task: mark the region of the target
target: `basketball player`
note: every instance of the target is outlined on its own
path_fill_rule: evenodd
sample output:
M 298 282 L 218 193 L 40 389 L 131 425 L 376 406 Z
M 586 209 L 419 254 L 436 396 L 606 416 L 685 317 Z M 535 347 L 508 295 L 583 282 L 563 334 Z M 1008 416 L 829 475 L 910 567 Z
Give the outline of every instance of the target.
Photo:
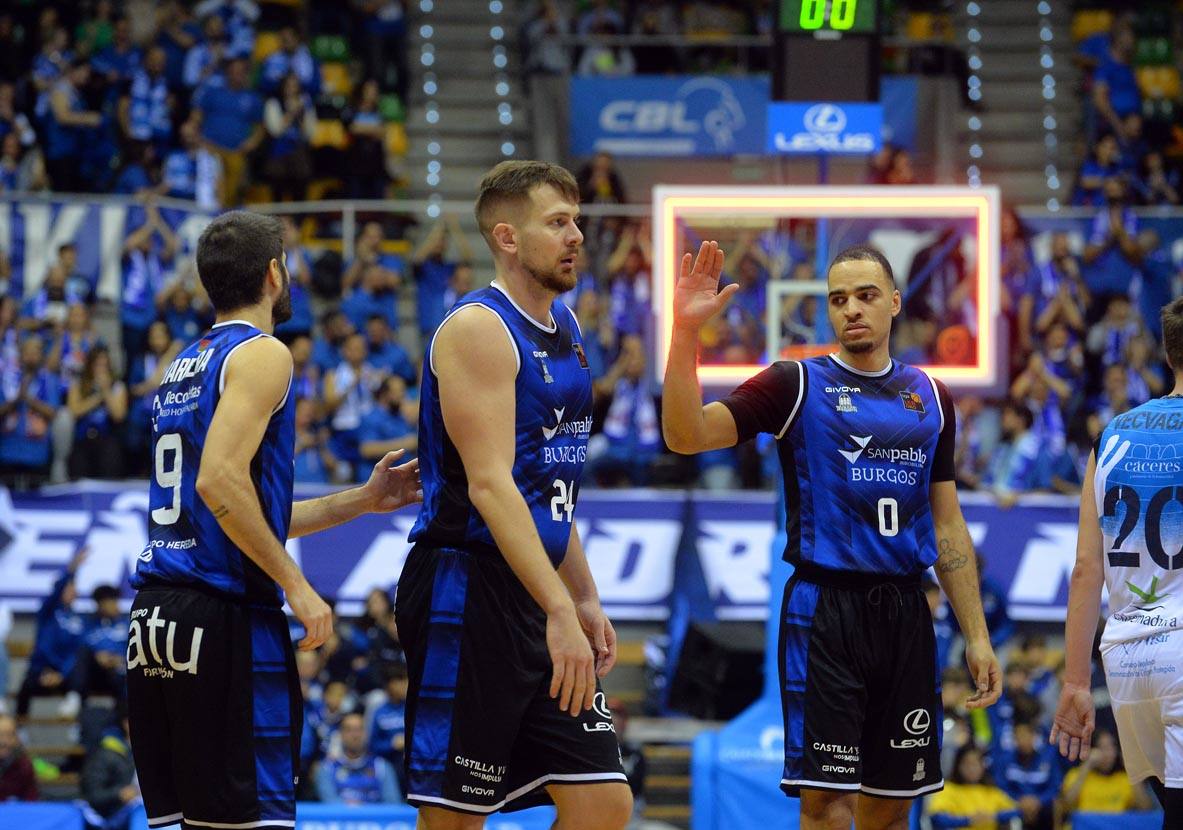
M 392 510 L 419 499 L 416 463 L 390 469 L 397 452 L 380 459 L 366 485 L 322 498 L 293 503 L 294 399 L 290 394 L 292 359 L 286 347 L 270 335 L 274 326 L 290 317 L 289 277 L 284 260 L 281 224 L 274 218 L 234 211 L 214 219 L 198 240 L 198 273 L 217 315 L 213 327 L 179 354 L 166 370 L 153 403 L 153 473 L 149 493 L 149 535 L 131 583 L 138 591 L 132 607 L 128 651 L 128 696 L 131 742 L 150 827 L 182 822 L 185 827 L 293 828 L 302 706 L 283 604 L 285 597 L 307 632 L 299 647 L 317 648 L 330 634 L 331 614 L 284 548 L 286 540 L 339 524 L 364 512 Z
M 783 791 L 800 798 L 802 828 L 849 828 L 853 819 L 861 830 L 907 827 L 910 799 L 942 788 L 939 753 L 941 717 L 933 625 L 920 576 L 933 564 L 966 636 L 967 661 L 978 688 L 968 705 L 983 708 L 1000 694 L 1000 674 L 983 616 L 972 544 L 960 510 L 954 484 L 955 415 L 948 391 L 922 371 L 893 361 L 887 349 L 891 325 L 901 306 L 889 262 L 874 247 L 858 246 L 839 253 L 828 270 L 828 314 L 840 344 L 838 353 L 802 361 L 778 361 L 720 401 L 703 406 L 696 375 L 699 329 L 725 306 L 736 287 L 717 288 L 724 255 L 712 241 L 702 245 L 694 265 L 686 254 L 673 297 L 674 328 L 663 394 L 663 430 L 669 447 L 690 454 L 733 445 L 763 431 L 775 435 L 784 476 L 788 539 L 785 557 L 796 569 L 785 589 L 780 628 L 780 676 L 786 735 Z
M 1161 317 L 1166 360 L 1176 374 L 1173 393 L 1115 417 L 1102 433 L 1088 465 L 1081 497 L 1077 557 L 1071 580 L 1066 632 L 1066 661 L 1064 683 L 1050 738 L 1068 760 L 1087 759 L 1096 718 L 1090 684 L 1092 647 L 1099 615 L 1102 583 L 1109 589 L 1109 613 L 1100 646 L 1126 770 L 1132 783 L 1148 780 L 1164 808 L 1163 828 L 1183 828 L 1183 679 L 1178 668 L 1183 661 L 1183 581 L 1179 570 L 1183 565 L 1183 364 L 1183 301 L 1181 297 L 1162 308 Z
M 626 826 L 632 803 L 610 713 L 598 683 L 615 661 L 615 634 L 602 610 L 573 519 L 591 424 L 591 379 L 579 327 L 571 311 L 555 298 L 576 285 L 576 258 L 581 242 L 577 184 L 565 169 L 538 161 L 500 163 L 482 180 L 475 210 L 479 227 L 494 256 L 496 277 L 491 286 L 465 295 L 442 322 L 429 346 L 421 393 L 420 436 L 424 505 L 409 538 L 414 544 L 397 586 L 396 618 L 409 666 L 406 749 L 407 800 L 419 808 L 419 824 L 429 830 L 476 830 L 489 813 L 554 801 L 560 830 L 613 830 Z

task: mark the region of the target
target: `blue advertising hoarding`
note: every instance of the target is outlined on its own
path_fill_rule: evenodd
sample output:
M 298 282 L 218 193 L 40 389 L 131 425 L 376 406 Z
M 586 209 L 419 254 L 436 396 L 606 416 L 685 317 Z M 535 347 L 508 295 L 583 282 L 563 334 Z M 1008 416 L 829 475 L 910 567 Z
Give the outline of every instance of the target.
M 842 155 L 868 155 L 880 149 L 883 121 L 883 107 L 878 103 L 827 103 L 776 102 L 769 105 L 767 113 L 767 151 L 774 154 L 807 155 L 827 154 Z

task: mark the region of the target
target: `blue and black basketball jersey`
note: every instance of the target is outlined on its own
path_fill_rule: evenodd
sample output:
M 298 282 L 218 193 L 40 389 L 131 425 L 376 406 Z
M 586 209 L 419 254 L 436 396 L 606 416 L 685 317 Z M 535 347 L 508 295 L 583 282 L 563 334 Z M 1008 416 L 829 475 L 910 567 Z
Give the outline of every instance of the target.
M 955 418 L 948 390 L 921 370 L 892 361 L 883 372 L 873 374 L 855 370 L 832 355 L 796 362 L 782 360 L 755 376 L 722 401 L 734 415 L 740 442 L 762 431 L 775 435 L 784 476 L 788 541 L 784 559 L 794 564 L 809 563 L 825 569 L 911 576 L 929 567 L 937 558 L 929 492 L 930 482 L 954 479 Z
M 498 315 L 513 345 L 517 357 L 514 480 L 527 503 L 547 555 L 556 567 L 562 562 L 567 548 L 592 419 L 591 378 L 577 321 L 571 311 L 559 301 L 552 302 L 550 327 L 531 318 L 496 284 L 464 296 L 448 316 L 469 305 L 479 305 Z M 468 482 L 461 459 L 444 426 L 429 345 L 428 371 L 424 372 L 420 400 L 420 472 L 423 489 L 423 507 L 409 537 L 411 542 L 423 541 L 436 546 L 468 548 L 495 545 L 492 535 L 468 496 Z
M 184 585 L 198 584 L 253 603 L 280 605 L 282 600 L 278 586 L 227 537 L 195 488 L 203 446 L 223 388 L 226 361 L 237 347 L 267 335 L 243 321 L 230 321 L 214 325 L 202 338 L 181 351 L 166 370 L 153 402 L 153 473 L 150 483 L 148 544 L 140 555 L 131 583 L 138 588 L 149 584 Z M 294 398 L 289 393 L 272 415 L 251 465 L 251 473 L 266 521 L 281 542 L 286 542 L 291 516 L 294 469 Z

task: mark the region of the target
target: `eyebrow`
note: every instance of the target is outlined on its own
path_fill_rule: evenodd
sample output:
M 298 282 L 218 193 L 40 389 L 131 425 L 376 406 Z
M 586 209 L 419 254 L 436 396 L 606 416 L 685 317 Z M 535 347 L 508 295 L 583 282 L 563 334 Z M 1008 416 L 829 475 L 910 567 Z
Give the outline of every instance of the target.
M 829 291 L 828 297 L 843 296 L 849 294 L 855 294 L 870 290 L 880 291 L 880 287 L 872 283 L 858 286 L 849 292 L 840 290 Z
M 551 211 L 543 216 L 547 219 L 558 218 L 562 216 L 568 216 L 577 221 L 581 216 L 581 212 L 578 210 L 572 211 L 560 208 Z

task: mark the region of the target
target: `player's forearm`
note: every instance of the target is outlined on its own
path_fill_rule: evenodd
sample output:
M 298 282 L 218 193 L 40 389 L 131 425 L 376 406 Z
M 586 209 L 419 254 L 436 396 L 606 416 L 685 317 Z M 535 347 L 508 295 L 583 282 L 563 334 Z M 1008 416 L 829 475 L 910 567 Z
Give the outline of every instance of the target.
M 1092 647 L 1100 613 L 1100 599 L 1104 575 L 1100 562 L 1093 558 L 1078 558 L 1071 575 L 1068 610 L 1066 622 L 1065 667 L 1064 682 L 1087 688 L 1090 684 Z
M 687 454 L 697 452 L 702 443 L 701 438 L 704 428 L 702 395 L 697 376 L 698 333 L 674 328 L 664 379 L 662 397 L 662 422 L 663 436 L 668 447 L 675 452 Z
M 599 600 L 597 589 L 577 530 L 573 528 L 566 555 L 558 570 L 559 575 L 576 603 Z
M 255 489 L 248 475 L 236 475 L 232 473 L 209 473 L 202 471 L 195 486 L 198 493 L 222 529 L 234 544 L 253 561 L 287 593 L 305 579 L 299 569 L 266 521 Z
M 565 586 L 546 554 L 525 501 L 508 473 L 502 476 L 491 476 L 469 483 L 469 498 L 489 528 L 495 542 L 512 570 L 531 596 L 548 615 L 564 609 L 573 609 L 572 599 Z
M 939 581 L 950 602 L 961 629 L 967 640 L 971 642 L 989 642 L 989 632 L 986 625 L 981 599 L 979 579 L 972 542 L 965 524 L 963 520 L 936 525 L 938 553 L 935 569 Z
M 370 510 L 370 505 L 359 486 L 325 496 L 293 503 L 289 532 L 289 538 L 297 538 L 345 523 Z

